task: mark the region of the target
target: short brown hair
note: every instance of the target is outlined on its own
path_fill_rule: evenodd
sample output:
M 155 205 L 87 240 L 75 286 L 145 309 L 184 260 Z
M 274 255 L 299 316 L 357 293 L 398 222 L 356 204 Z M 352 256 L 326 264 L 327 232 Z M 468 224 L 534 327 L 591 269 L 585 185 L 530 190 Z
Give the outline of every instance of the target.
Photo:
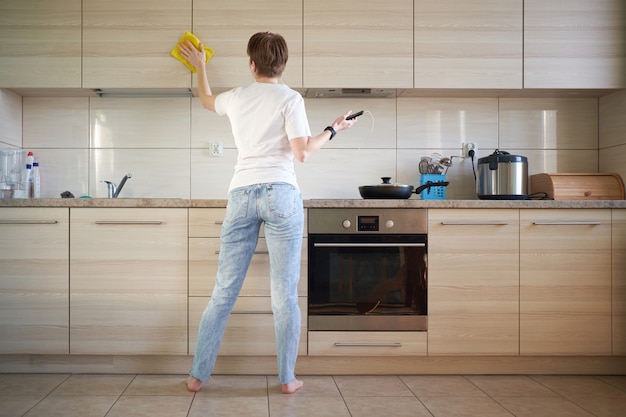
M 250 58 L 256 65 L 257 73 L 264 76 L 273 77 L 280 77 L 285 68 L 288 58 L 288 49 L 286 41 L 281 35 L 268 32 L 259 32 L 252 35 L 248 43 L 247 53 Z

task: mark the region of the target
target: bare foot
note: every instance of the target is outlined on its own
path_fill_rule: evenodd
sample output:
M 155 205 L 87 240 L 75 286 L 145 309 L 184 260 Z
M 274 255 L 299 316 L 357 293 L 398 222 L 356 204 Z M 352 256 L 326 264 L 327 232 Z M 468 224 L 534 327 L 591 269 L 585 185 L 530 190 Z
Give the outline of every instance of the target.
M 192 376 L 189 376 L 186 381 L 186 387 L 188 391 L 193 392 L 198 392 L 201 390 L 203 383 L 202 381 Z
M 282 393 L 286 394 L 290 394 L 294 393 L 303 387 L 303 381 L 297 380 L 299 379 L 295 379 L 290 382 L 286 384 L 282 384 Z

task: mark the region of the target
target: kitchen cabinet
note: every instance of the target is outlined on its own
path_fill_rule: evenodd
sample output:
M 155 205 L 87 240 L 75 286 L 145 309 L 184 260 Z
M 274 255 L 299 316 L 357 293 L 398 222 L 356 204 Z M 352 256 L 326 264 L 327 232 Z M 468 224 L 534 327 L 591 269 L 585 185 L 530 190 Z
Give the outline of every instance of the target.
M 414 88 L 500 88 L 513 89 L 522 88 L 522 78 L 523 0 L 475 0 L 471 1 L 461 0 L 415 0 L 415 12 Z
M 0 210 L 0 354 L 69 354 L 68 282 L 69 278 L 69 208 L 58 208 L 5 207 Z
M 623 0 L 524 0 L 524 88 L 626 88 L 626 57 L 624 53 L 626 42 L 624 19 L 626 6 Z
M 588 210 L 576 209 L 521 209 L 520 214 L 520 354 L 525 355 L 611 355 L 611 209 Z
M 427 351 L 427 333 L 422 331 L 417 332 L 367 332 L 351 331 L 347 332 L 333 331 L 314 331 L 309 333 L 309 355 L 314 356 L 425 356 Z
M 612 212 L 612 351 L 613 355 L 626 355 L 626 210 L 613 209 Z
M 191 88 L 191 72 L 183 65 L 168 54 L 186 31 L 191 29 L 192 17 L 191 0 L 83 0 L 83 88 Z
M 219 355 L 276 355 L 276 347 L 270 297 L 269 256 L 262 228 L 261 234 L 241 291 L 226 328 Z M 224 208 L 189 208 L 189 353 L 193 354 L 197 338 L 197 331 L 201 316 L 213 290 L 217 271 L 221 226 L 225 213 Z M 307 354 L 307 311 L 306 302 L 307 282 L 306 278 L 307 264 L 307 241 L 305 232 L 303 236 L 301 276 L 299 283 L 299 301 L 302 317 L 302 325 L 299 352 L 302 356 Z
M 383 2 L 376 0 L 350 0 L 339 2 L 328 0 L 305 0 L 303 20 L 304 24 L 304 69 L 304 85 L 308 87 L 329 87 L 358 88 L 366 87 L 389 88 L 411 88 L 413 83 L 413 0 L 398 0 L 391 2 Z
M 35 2 L 19 0 L 3 0 L 0 5 L 0 87 L 19 88 L 81 88 L 81 0 L 40 0 Z
M 72 208 L 70 230 L 70 354 L 114 354 L 118 355 L 145 354 L 187 354 L 187 208 Z
M 193 23 L 194 33 L 208 46 L 215 50 L 215 55 L 208 64 L 208 77 L 213 87 L 231 87 L 250 84 L 253 80 L 249 68 L 249 58 L 247 54 L 248 39 L 255 33 L 268 31 L 281 34 L 288 44 L 289 58 L 282 80 L 291 87 L 302 87 L 302 2 L 283 0 L 193 0 Z M 194 87 L 198 84 L 194 76 Z
M 428 227 L 428 355 L 519 355 L 519 210 L 501 209 L 429 209 Z

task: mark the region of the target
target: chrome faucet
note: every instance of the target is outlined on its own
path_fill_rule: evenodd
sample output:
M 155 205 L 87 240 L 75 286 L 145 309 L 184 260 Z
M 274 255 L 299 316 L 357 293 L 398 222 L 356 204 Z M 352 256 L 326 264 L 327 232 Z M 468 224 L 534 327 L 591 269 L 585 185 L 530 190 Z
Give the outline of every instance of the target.
M 122 189 L 129 178 L 132 178 L 132 174 L 128 172 L 122 179 L 119 185 L 119 186 L 114 183 L 110 181 L 102 181 L 107 184 L 108 190 L 108 198 L 117 198 Z

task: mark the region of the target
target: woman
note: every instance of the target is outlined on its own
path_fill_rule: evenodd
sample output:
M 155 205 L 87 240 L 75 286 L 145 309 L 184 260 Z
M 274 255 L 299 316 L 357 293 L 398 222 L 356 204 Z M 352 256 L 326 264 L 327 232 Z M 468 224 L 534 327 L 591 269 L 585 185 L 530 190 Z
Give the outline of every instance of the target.
M 204 45 L 195 48 L 190 41 L 178 45 L 181 53 L 197 70 L 200 101 L 205 108 L 229 117 L 238 152 L 238 158 L 229 188 L 227 210 L 222 228 L 216 285 L 201 320 L 193 366 L 186 384 L 188 391 L 197 392 L 210 377 L 227 321 L 241 288 L 257 242 L 260 225 L 264 223 L 270 261 L 271 300 L 275 328 L 279 379 L 283 393 L 292 393 L 303 387 L 303 382 L 295 378 L 295 366 L 299 343 L 301 318 L 297 290 L 300 271 L 300 260 L 303 226 L 303 205 L 295 174 L 293 158 L 303 162 L 332 138 L 338 132 L 350 128 L 357 120 L 345 120 L 352 112 L 347 112 L 316 136 L 311 136 L 303 99 L 300 94 L 281 83 L 280 79 L 288 59 L 287 44 L 281 35 L 265 32 L 253 34 L 247 46 L 250 70 L 255 82 L 245 87 L 239 87 L 216 96 L 212 94 L 207 78 Z

